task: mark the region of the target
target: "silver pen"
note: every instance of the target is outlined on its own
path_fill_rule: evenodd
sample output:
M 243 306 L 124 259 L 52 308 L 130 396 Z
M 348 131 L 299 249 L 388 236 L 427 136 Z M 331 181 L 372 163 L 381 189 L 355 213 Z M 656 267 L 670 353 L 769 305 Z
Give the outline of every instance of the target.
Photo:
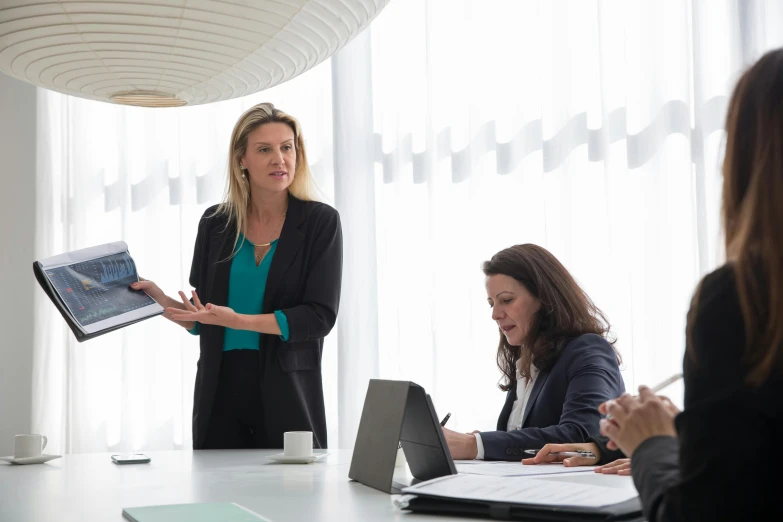
M 655 386 L 650 388 L 651 392 L 656 393 L 662 390 L 672 384 L 684 376 L 681 372 L 672 376 L 661 382 Z
M 591 458 L 597 458 L 593 452 L 584 450 L 576 450 L 578 451 L 554 452 L 548 453 L 548 456 L 578 457 Z M 524 454 L 535 455 L 541 450 L 534 450 L 525 450 Z
M 649 389 L 654 394 L 664 389 L 670 385 L 677 381 L 683 377 L 683 373 L 678 373 L 668 378 L 654 386 Z M 605 417 L 606 420 L 611 420 L 613 415 L 607 414 Z

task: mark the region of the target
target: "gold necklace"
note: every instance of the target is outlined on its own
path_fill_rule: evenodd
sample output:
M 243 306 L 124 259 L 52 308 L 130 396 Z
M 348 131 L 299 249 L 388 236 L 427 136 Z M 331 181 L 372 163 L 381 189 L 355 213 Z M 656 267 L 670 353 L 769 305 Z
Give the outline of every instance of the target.
M 257 264 L 259 264 L 264 257 L 265 253 L 261 253 L 255 252 L 255 248 L 262 248 L 270 246 L 275 240 L 271 240 L 270 242 L 259 244 L 254 243 L 245 236 L 245 238 L 254 248 L 254 256 Z M 285 220 L 286 212 L 282 213 L 282 223 Z

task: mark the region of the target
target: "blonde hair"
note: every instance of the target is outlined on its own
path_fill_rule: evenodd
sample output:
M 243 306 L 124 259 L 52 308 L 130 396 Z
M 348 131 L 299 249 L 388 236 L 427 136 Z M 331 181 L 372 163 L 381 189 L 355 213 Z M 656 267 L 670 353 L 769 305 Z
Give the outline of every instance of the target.
M 300 200 L 311 201 L 316 199 L 316 187 L 308 164 L 303 136 L 299 122 L 292 116 L 274 107 L 273 103 L 260 103 L 245 111 L 238 120 L 232 132 L 229 149 L 227 185 L 224 200 L 219 206 L 215 214 L 227 215 L 229 224 L 233 222 L 237 226 L 233 252 L 236 252 L 240 234 L 245 229 L 250 199 L 250 185 L 240 166 L 241 159 L 246 153 L 248 136 L 260 126 L 269 123 L 284 123 L 293 130 L 296 155 L 294 179 L 288 189 L 293 196 Z

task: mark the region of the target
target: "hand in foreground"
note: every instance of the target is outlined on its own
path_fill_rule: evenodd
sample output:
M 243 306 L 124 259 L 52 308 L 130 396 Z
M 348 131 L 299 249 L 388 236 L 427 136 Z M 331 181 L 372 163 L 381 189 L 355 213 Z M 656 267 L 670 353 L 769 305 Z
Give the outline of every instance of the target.
M 166 314 L 170 314 L 171 319 L 178 322 L 195 321 L 204 324 L 214 325 L 232 328 L 237 324 L 238 314 L 231 308 L 212 304 L 202 305 L 195 291 L 191 291 L 193 299 L 192 303 L 188 300 L 183 292 L 179 290 L 179 294 L 185 307 L 184 310 L 178 308 L 172 307 L 165 309 Z
M 603 403 L 599 408 L 600 412 L 606 414 L 607 418 L 600 420 L 601 434 L 610 438 L 622 452 L 630 458 L 642 442 L 651 437 L 660 435 L 669 436 L 677 436 L 673 421 L 676 414 L 676 409 L 669 401 L 657 396 L 646 386 L 641 386 L 638 398 L 625 394 L 618 398 Z
M 680 410 L 669 398 L 664 395 L 658 395 L 658 397 L 666 408 L 667 411 L 676 417 Z M 620 449 L 614 442 L 615 441 L 611 440 L 606 443 L 606 447 L 613 451 Z M 597 407 L 599 411 L 606 416 L 606 408 L 607 402 L 606 402 Z M 633 399 L 638 399 L 638 396 L 634 396 Z M 617 460 L 623 460 L 622 458 Z
M 163 291 L 152 281 L 147 280 L 143 278 L 139 278 L 140 280 L 130 285 L 133 290 L 142 290 L 157 303 L 165 308 L 170 307 L 177 301 L 165 295 Z M 164 311 L 163 317 L 186 329 L 190 330 L 194 328 L 195 324 L 193 321 L 186 321 L 174 320 L 171 315 L 171 314 Z
M 477 442 L 475 436 L 471 434 L 459 433 L 448 429 L 444 427 L 442 429 L 453 460 L 471 460 L 477 457 L 478 451 Z
M 595 473 L 610 474 L 615 474 L 625 476 L 631 476 L 631 459 L 627 458 L 620 458 L 608 464 L 594 468 Z
M 564 466 L 568 467 L 581 466 L 588 466 L 595 465 L 598 461 L 600 457 L 600 451 L 597 445 L 593 443 L 569 443 L 565 444 L 546 444 L 534 457 L 522 459 L 521 462 L 525 465 L 531 465 L 562 462 Z M 550 455 L 550 453 L 563 452 L 569 451 L 571 452 L 579 450 L 589 451 L 596 455 L 596 458 L 578 457 L 565 457 L 558 455 Z
M 668 397 L 660 395 L 656 396 L 661 400 L 665 408 L 674 416 L 678 415 L 682 411 L 674 405 Z

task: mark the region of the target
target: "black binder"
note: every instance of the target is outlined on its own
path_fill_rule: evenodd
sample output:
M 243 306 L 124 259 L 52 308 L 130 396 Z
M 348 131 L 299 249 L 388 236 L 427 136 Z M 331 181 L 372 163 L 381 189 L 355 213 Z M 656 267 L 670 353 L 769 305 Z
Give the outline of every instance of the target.
M 621 503 L 598 508 L 590 507 L 579 508 L 567 506 L 547 506 L 518 503 L 484 502 L 473 500 L 418 495 L 407 501 L 407 506 L 402 508 L 416 513 L 457 516 L 474 517 L 497 520 L 523 520 L 527 522 L 575 522 L 579 521 L 622 522 L 645 521 L 639 497 Z
M 79 324 L 68 308 L 66 304 L 58 293 L 54 288 L 44 272 L 43 266 L 40 261 L 33 262 L 33 272 L 38 283 L 55 306 L 73 333 L 78 342 L 82 342 L 144 320 L 164 313 L 161 307 L 159 311 L 147 315 L 130 320 L 92 332 L 85 331 Z M 108 246 L 124 245 L 122 242 L 118 243 L 105 245 Z M 135 265 L 133 265 L 133 275 L 138 281 L 138 277 L 135 274 Z M 133 261 L 128 254 L 127 258 L 132 265 Z M 143 291 L 138 293 L 143 295 Z

